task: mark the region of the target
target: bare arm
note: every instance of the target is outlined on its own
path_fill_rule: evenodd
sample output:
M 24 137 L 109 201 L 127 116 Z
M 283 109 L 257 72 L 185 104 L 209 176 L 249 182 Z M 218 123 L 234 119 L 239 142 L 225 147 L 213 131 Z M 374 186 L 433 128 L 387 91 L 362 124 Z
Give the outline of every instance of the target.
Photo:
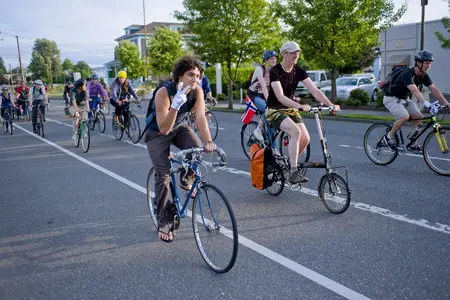
M 161 133 L 166 135 L 172 131 L 177 115 L 178 111 L 170 107 L 171 105 L 170 99 L 169 97 L 167 88 L 163 87 L 158 90 L 155 96 L 156 119 L 159 129 Z
M 287 107 L 305 110 L 309 110 L 306 105 L 302 105 L 290 99 L 283 94 L 283 89 L 281 85 L 280 81 L 273 81 L 272 83 L 271 81 L 271 86 L 277 98 L 280 102 L 281 103 Z
M 433 96 L 437 99 L 444 105 L 448 106 L 450 109 L 450 104 L 445 98 L 437 87 L 433 84 L 429 86 L 428 87 L 428 88 L 431 92 Z
M 263 76 L 263 72 L 259 72 L 257 78 L 258 82 L 262 89 L 263 93 L 264 96 L 267 101 L 268 97 L 268 90 Z
M 425 100 L 423 95 L 419 90 L 415 84 L 410 84 L 406 86 L 412 93 L 416 98 L 418 100 L 422 102 L 423 102 L 427 101 Z

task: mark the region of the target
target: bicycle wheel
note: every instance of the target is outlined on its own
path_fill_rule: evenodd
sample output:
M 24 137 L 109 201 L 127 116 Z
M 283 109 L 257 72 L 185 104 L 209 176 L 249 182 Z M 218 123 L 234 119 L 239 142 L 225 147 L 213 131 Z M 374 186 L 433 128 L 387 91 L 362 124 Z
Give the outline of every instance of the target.
M 157 210 L 155 194 L 155 172 L 153 166 L 148 173 L 147 182 L 147 203 L 153 223 L 156 229 L 158 228 L 157 215 Z
M 130 115 L 130 118 L 127 130 L 128 135 L 131 141 L 135 144 L 139 142 L 141 132 L 140 128 L 139 121 L 135 115 Z
M 90 129 L 86 121 L 84 121 L 80 123 L 81 128 L 80 135 L 81 143 L 84 153 L 87 153 L 89 149 L 90 145 Z
M 104 112 L 104 113 L 108 115 L 110 112 L 110 103 L 109 101 L 105 101 L 104 105 L 102 109 Z
M 289 137 L 287 133 L 283 132 L 279 135 L 279 151 L 282 156 L 286 156 L 289 161 L 289 153 L 288 149 L 289 143 Z M 298 163 L 301 163 L 308 162 L 310 157 L 310 144 L 308 144 L 306 148 L 301 155 L 298 156 Z
M 267 167 L 267 171 L 266 173 L 268 178 L 273 181 L 272 185 L 266 188 L 266 190 L 270 195 L 277 196 L 283 191 L 285 184 L 286 179 L 285 177 L 282 169 L 278 164 L 274 163 L 275 164 L 271 164 Z
M 98 111 L 97 114 L 97 120 L 96 120 L 98 127 L 100 133 L 104 133 L 106 128 L 106 119 L 104 113 L 102 111 Z
M 45 135 L 44 132 L 44 126 L 43 117 L 41 113 L 38 113 L 37 124 L 36 123 L 37 127 L 37 130 L 39 135 L 40 135 L 43 139 Z
M 391 163 L 395 160 L 398 155 L 398 151 L 390 148 L 383 140 L 383 138 L 391 128 L 388 125 L 383 123 L 377 123 L 370 126 L 367 130 L 364 136 L 364 149 L 366 154 L 370 160 L 376 164 L 381 165 L 387 165 Z M 397 135 L 395 137 L 397 146 L 399 142 Z
M 253 135 L 254 130 L 258 127 L 258 123 L 254 121 L 251 121 L 251 122 L 247 124 L 243 124 L 241 130 L 241 143 L 242 149 L 247 158 L 250 159 L 250 149 L 251 145 L 258 142 L 256 138 Z
M 224 273 L 230 270 L 233 266 L 237 257 L 238 247 L 238 235 L 236 221 L 230 204 L 222 192 L 215 186 L 208 184 L 204 184 L 200 186 L 200 191 L 193 201 L 192 208 L 192 222 L 194 234 L 197 246 L 203 259 L 212 270 L 218 273 Z
M 9 120 L 8 124 L 9 122 L 8 131 L 11 136 L 12 135 L 14 130 L 13 125 L 13 118 L 10 117 Z
M 112 120 L 112 128 L 113 134 L 117 140 L 121 140 L 123 136 L 123 127 L 120 125 L 116 125 L 115 121 L 114 123 L 114 117 Z M 121 116 L 119 116 L 119 120 L 120 124 L 123 124 L 123 117 Z
M 213 113 L 214 112 L 208 111 L 206 112 L 206 116 L 208 124 L 210 131 L 211 137 L 213 141 L 217 138 L 219 127 L 217 119 Z
M 339 175 L 335 173 L 330 173 L 324 175 L 320 180 L 318 186 L 318 193 L 319 197 L 323 202 L 326 208 L 331 212 L 335 214 L 339 214 L 345 212 L 348 208 L 350 204 L 350 190 L 347 183 L 344 178 Z
M 440 126 L 439 134 L 436 136 L 434 130 L 429 133 L 424 141 L 423 148 L 423 154 L 425 161 L 430 168 L 435 172 L 441 175 L 450 176 L 450 161 L 449 142 L 447 138 L 446 140 L 447 135 L 450 136 L 450 126 Z M 439 144 L 438 138 L 441 140 Z

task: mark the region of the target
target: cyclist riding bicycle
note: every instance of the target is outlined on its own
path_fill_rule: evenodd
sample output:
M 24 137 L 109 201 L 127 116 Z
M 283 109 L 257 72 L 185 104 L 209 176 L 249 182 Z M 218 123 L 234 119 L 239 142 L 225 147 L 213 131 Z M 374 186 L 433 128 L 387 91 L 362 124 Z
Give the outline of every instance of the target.
M 212 98 L 212 93 L 209 79 L 204 72 L 200 80 L 199 84 L 201 87 L 204 93 L 204 98 L 207 103 L 217 104 L 217 100 L 213 97 Z
M 9 109 L 13 107 L 16 107 L 15 103 L 10 94 L 9 91 L 8 87 L 3 87 L 2 89 L 2 93 L 0 96 L 0 102 L 1 112 L 0 114 L 3 119 L 5 114 L 6 109 Z M 5 131 L 6 133 L 8 129 L 6 125 L 5 127 Z M 12 118 L 11 114 L 9 117 Z
M 177 61 L 173 68 L 173 80 L 168 82 L 155 93 L 155 108 L 156 116 L 150 123 L 145 140 L 152 163 L 155 169 L 155 197 L 157 205 L 158 235 L 160 239 L 166 242 L 172 242 L 174 229 L 173 218 L 169 204 L 170 163 L 169 158 L 171 144 L 181 149 L 185 149 L 202 146 L 202 142 L 194 132 L 192 128 L 183 123 L 187 114 L 194 108 L 196 121 L 201 137 L 205 142 L 204 147 L 206 151 L 216 151 L 216 146 L 212 140 L 205 114 L 205 104 L 203 90 L 197 86 L 203 70 L 200 62 L 194 57 L 186 56 Z M 192 182 L 192 170 L 188 170 L 188 172 L 180 175 L 182 183 L 180 187 L 186 190 L 190 190 Z
M 247 93 L 250 98 L 255 104 L 258 109 L 261 113 L 261 119 L 258 124 L 257 128 L 253 132 L 254 137 L 260 141 L 264 141 L 263 132 L 264 121 L 266 120 L 266 116 L 265 112 L 267 105 L 266 101 L 268 98 L 270 86 L 270 71 L 272 67 L 276 65 L 278 56 L 276 52 L 272 50 L 265 50 L 262 56 L 262 64 L 256 67 L 250 82 L 252 83 L 248 89 Z M 277 148 L 275 144 L 273 148 Z
M 33 133 L 37 133 L 36 127 L 37 119 L 37 109 L 39 108 L 43 117 L 43 121 L 45 122 L 45 105 L 48 104 L 48 95 L 45 90 L 45 88 L 42 81 L 40 80 L 36 80 L 35 79 L 33 88 L 31 89 L 28 97 L 29 107 L 32 106 L 32 115 Z
M 78 79 L 74 84 L 70 91 L 69 96 L 69 113 L 74 117 L 73 126 L 73 132 L 72 139 L 75 140 L 77 139 L 77 134 L 79 122 L 79 116 L 83 120 L 87 120 L 88 118 L 87 114 L 90 110 L 89 105 L 89 97 L 86 86 L 86 82 L 82 79 Z M 84 106 L 84 109 L 81 107 Z
M 70 90 L 72 89 L 73 85 L 74 84 L 70 81 L 67 81 L 67 82 L 64 88 L 63 97 L 65 101 L 65 106 L 67 107 L 69 106 L 70 94 Z
M 298 155 L 304 151 L 309 143 L 310 137 L 301 117 L 299 110 L 310 111 L 310 106 L 301 104 L 292 100 L 299 81 L 302 81 L 304 85 L 314 97 L 316 99 L 325 105 L 329 106 L 333 106 L 333 110 L 340 110 L 339 106 L 334 106 L 324 94 L 317 87 L 309 77 L 305 70 L 296 65 L 301 51 L 297 43 L 291 41 L 283 44 L 280 50 L 282 61 L 270 70 L 270 87 L 266 113 L 267 119 L 275 130 L 281 130 L 285 132 L 289 135 L 290 141 L 289 145 L 290 173 L 289 181 L 294 184 L 297 183 L 307 182 L 308 180 L 297 167 L 298 159 Z
M 107 94 L 105 90 L 99 80 L 98 76 L 94 73 L 91 77 L 91 81 L 87 84 L 87 89 L 89 96 L 90 100 L 89 103 L 90 109 L 94 111 L 96 110 L 98 105 L 101 105 L 102 100 L 104 100 L 107 98 Z M 92 112 L 89 112 L 88 116 L 92 119 Z
M 16 92 L 16 98 L 20 114 L 20 115 L 24 115 L 23 116 L 28 114 L 28 112 L 27 107 L 28 109 L 27 103 L 29 91 L 29 87 L 26 85 L 25 81 L 22 81 L 20 85 L 17 87 Z
M 132 96 L 139 101 L 139 99 L 134 90 L 131 84 L 127 78 L 127 73 L 123 70 L 118 72 L 118 76 L 113 82 L 111 86 L 111 98 L 110 102 L 115 108 L 114 121 L 116 125 L 119 125 L 119 121 L 118 116 L 121 115 L 124 108 L 129 106 L 128 99 Z M 129 118 L 125 113 L 124 121 L 126 123 L 129 121 L 125 118 Z
M 395 134 L 411 117 L 416 131 L 421 126 L 423 116 L 415 102 L 410 99 L 412 93 L 416 97 L 417 101 L 423 102 L 425 107 L 431 110 L 429 111 L 437 114 L 438 107 L 425 100 L 423 95 L 417 87 L 423 84 L 430 90 L 432 95 L 443 104 L 450 108 L 450 103 L 444 97 L 440 91 L 433 83 L 427 72 L 431 66 L 434 59 L 433 55 L 427 51 L 420 51 L 414 56 L 415 64 L 413 68 L 405 68 L 396 78 L 392 78 L 392 82 L 386 82 L 383 86 L 383 90 L 385 94 L 383 98 L 383 103 L 386 107 L 396 119 L 391 129 L 384 137 L 384 141 L 388 146 L 392 148 L 396 146 Z M 422 150 L 420 145 L 417 142 L 407 150 L 420 152 Z

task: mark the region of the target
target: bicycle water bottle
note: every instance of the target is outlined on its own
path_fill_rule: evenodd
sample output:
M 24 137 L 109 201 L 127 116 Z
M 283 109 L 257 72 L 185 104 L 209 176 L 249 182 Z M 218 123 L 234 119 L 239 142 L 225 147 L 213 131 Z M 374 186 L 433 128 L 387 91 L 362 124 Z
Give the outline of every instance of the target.
M 407 137 L 407 138 L 411 140 L 415 139 L 418 136 L 421 126 L 420 124 L 419 126 L 412 130 Z

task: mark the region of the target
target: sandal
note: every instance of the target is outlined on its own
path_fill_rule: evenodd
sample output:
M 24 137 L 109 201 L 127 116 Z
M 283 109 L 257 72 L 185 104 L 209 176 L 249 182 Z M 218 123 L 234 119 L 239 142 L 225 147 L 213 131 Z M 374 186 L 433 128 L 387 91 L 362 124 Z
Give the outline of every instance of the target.
M 192 186 L 184 186 L 180 184 L 180 186 L 179 184 L 180 188 L 186 191 L 187 191 L 187 195 L 190 191 Z M 196 188 L 192 191 L 191 198 L 192 199 L 194 199 L 196 197 L 197 193 L 197 188 Z
M 174 239 L 174 227 L 173 223 L 170 222 L 165 225 L 166 226 L 160 227 L 158 227 L 158 231 L 158 235 L 161 241 L 168 243 L 172 243 Z M 172 239 L 163 239 L 159 234 L 160 233 L 161 233 L 168 236 L 169 238 L 169 234 L 172 233 Z

